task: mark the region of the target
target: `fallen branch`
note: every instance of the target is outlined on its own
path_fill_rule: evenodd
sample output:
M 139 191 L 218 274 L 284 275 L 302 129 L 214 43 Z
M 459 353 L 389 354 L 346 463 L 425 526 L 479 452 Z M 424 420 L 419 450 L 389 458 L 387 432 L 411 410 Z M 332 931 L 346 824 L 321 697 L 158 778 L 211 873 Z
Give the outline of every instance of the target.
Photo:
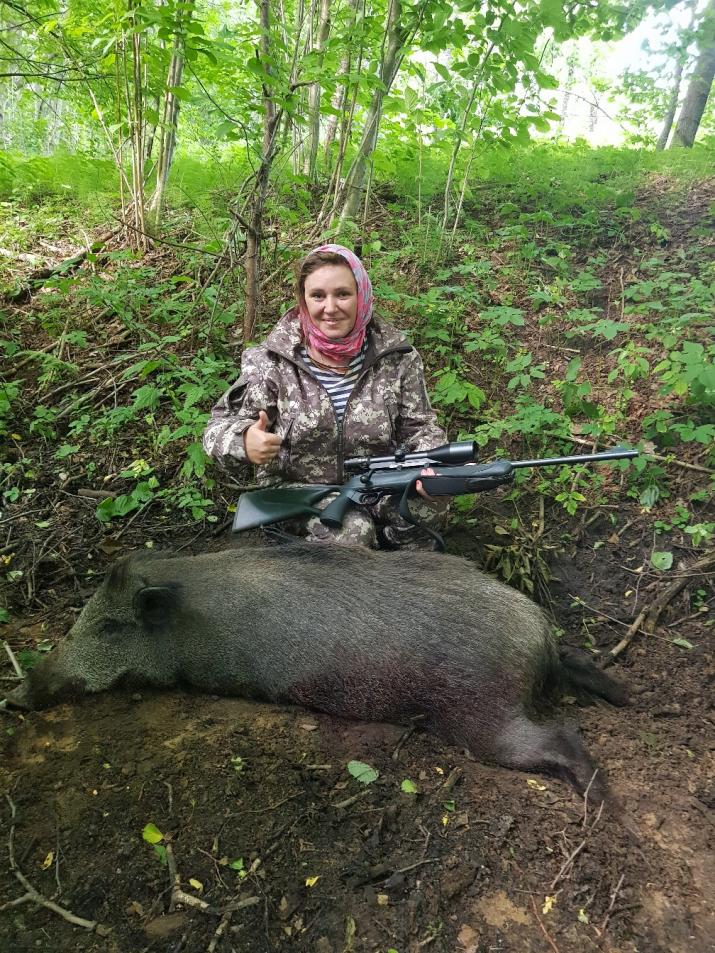
M 74 271 L 81 266 L 89 254 L 100 250 L 113 237 L 119 233 L 118 228 L 101 234 L 88 248 L 52 267 L 42 268 L 31 272 L 25 285 L 4 295 L 4 303 L 21 304 L 29 300 L 35 292 L 48 281 L 59 275 L 65 275 Z
M 694 563 L 665 589 L 651 605 L 642 609 L 620 642 L 609 652 L 604 661 L 604 665 L 608 665 L 628 647 L 635 636 L 641 630 L 647 634 L 652 633 L 662 612 L 666 607 L 685 587 L 689 580 L 705 572 L 715 565 L 715 551 L 711 551 Z
M 95 499 L 101 501 L 107 499 L 116 499 L 117 494 L 111 491 L 87 488 L 79 488 L 77 491 L 77 496 L 82 498 Z
M 19 679 L 24 679 L 25 677 L 24 673 L 7 641 L 3 641 L 3 646 Z
M 8 851 L 10 868 L 16 878 L 26 891 L 24 895 L 7 903 L 0 905 L 0 911 L 26 903 L 34 903 L 52 911 L 63 919 L 72 924 L 96 933 L 104 938 L 112 932 L 112 928 L 97 921 L 89 921 L 75 915 L 65 908 L 47 899 L 33 887 L 19 869 L 15 861 L 14 852 L 14 837 L 16 814 L 16 806 L 7 793 L 5 797 L 10 807 L 11 813 L 11 822 L 8 843 Z
M 366 789 L 340 802 L 332 804 L 331 806 L 337 809 L 343 809 L 348 807 L 355 803 L 362 798 L 371 792 L 368 787 Z
M 172 912 L 177 904 L 194 908 L 210 915 L 214 915 L 229 919 L 234 912 L 260 903 L 260 897 L 254 896 L 230 902 L 220 907 L 214 906 L 203 900 L 187 893 L 181 887 L 181 881 L 171 844 L 165 843 L 166 856 L 171 890 L 171 895 L 168 912 Z
M 222 936 L 226 930 L 230 923 L 232 915 L 231 911 L 225 913 L 219 924 L 207 949 L 207 953 L 214 953 Z
M 27 262 L 36 265 L 43 260 L 43 256 L 15 251 L 13 250 L 0 247 L 0 256 Z
M 426 858 L 399 869 L 392 871 L 387 877 L 374 881 L 376 883 L 383 883 L 393 877 L 410 871 L 424 865 L 438 863 L 440 862 L 441 858 Z

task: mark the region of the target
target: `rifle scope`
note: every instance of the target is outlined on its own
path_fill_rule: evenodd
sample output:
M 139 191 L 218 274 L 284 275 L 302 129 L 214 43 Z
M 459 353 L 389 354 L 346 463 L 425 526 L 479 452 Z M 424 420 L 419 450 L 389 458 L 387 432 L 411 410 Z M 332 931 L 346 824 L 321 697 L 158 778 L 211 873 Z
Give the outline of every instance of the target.
M 419 465 L 428 466 L 434 463 L 452 465 L 458 465 L 477 461 L 477 446 L 475 441 L 467 440 L 448 443 L 436 448 L 428 450 L 408 453 L 398 451 L 393 455 L 377 457 L 360 457 L 348 459 L 343 464 L 346 471 L 358 472 L 371 469 L 385 469 Z

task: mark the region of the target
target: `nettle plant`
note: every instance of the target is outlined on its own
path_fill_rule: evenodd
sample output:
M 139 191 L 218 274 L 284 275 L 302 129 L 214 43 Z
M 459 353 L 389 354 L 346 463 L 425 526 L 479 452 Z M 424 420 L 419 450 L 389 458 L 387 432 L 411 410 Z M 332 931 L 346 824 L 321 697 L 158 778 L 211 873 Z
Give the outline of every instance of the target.
M 233 362 L 219 358 L 202 348 L 188 367 L 183 367 L 174 355 L 163 359 L 152 358 L 128 370 L 133 377 L 152 376 L 151 382 L 143 384 L 135 390 L 129 406 L 112 409 L 93 423 L 91 430 L 96 440 L 131 421 L 140 422 L 140 428 L 152 457 L 161 459 L 167 446 L 179 441 L 184 443 L 183 460 L 178 475 L 178 482 L 162 488 L 155 466 L 142 459 L 136 460 L 119 475 L 123 478 L 136 481 L 132 489 L 114 499 L 105 500 L 97 509 L 97 517 L 103 521 L 124 516 L 156 500 L 161 500 L 180 510 L 187 510 L 195 520 L 206 518 L 213 522 L 217 517 L 206 515 L 213 502 L 206 494 L 216 484 L 206 474 L 207 460 L 201 440 L 208 416 L 207 408 L 227 386 L 225 375 L 233 369 Z M 170 410 L 170 423 L 166 419 L 166 409 Z

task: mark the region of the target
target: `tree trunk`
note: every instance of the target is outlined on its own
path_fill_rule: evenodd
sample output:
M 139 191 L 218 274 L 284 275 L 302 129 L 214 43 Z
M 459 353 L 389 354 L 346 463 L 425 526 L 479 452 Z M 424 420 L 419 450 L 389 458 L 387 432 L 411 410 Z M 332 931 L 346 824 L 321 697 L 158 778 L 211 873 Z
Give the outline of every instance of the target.
M 276 110 L 275 103 L 272 97 L 272 90 L 268 81 L 270 70 L 268 57 L 270 52 L 270 0 L 260 0 L 260 12 L 261 32 L 260 51 L 266 75 L 263 85 L 264 123 L 263 150 L 264 157 L 269 153 L 272 143 Z
M 691 0 L 691 21 L 681 34 L 679 47 L 675 55 L 675 70 L 673 83 L 666 113 L 660 135 L 656 145 L 656 150 L 661 151 L 666 148 L 677 109 L 681 88 L 683 71 L 688 59 L 688 48 L 692 39 L 692 32 L 696 16 L 697 0 Z
M 133 113 L 130 109 L 132 140 L 132 165 L 133 175 L 132 182 L 135 228 L 135 246 L 145 251 L 147 247 L 147 238 L 145 218 L 144 171 L 144 128 L 143 105 L 143 79 L 141 34 L 135 30 L 131 34 L 132 46 L 132 77 L 133 87 L 131 99 Z
M 141 51 L 141 34 L 134 28 L 129 34 L 124 34 L 121 41 L 122 65 L 122 77 L 131 156 L 131 178 L 130 182 L 131 202 L 129 206 L 133 220 L 133 224 L 126 223 L 128 230 L 127 238 L 133 248 L 143 250 L 147 249 L 147 235 L 145 225 L 144 164 L 143 125 L 143 96 Z M 133 0 L 131 10 L 137 1 Z
M 710 0 L 703 17 L 697 34 L 699 55 L 694 68 L 680 113 L 672 141 L 671 147 L 692 147 L 705 109 L 715 75 L 715 0 Z
M 266 79 L 263 84 L 263 147 L 262 160 L 256 175 L 255 185 L 249 202 L 248 220 L 243 222 L 247 234 L 245 263 L 246 279 L 246 302 L 243 325 L 243 344 L 251 340 L 259 317 L 259 289 L 260 259 L 264 208 L 272 163 L 275 157 L 279 140 L 278 131 L 282 115 L 276 108 L 273 92 Z M 270 0 L 260 0 L 261 31 L 260 53 L 264 68 L 268 72 L 268 61 L 270 53 Z
M 294 38 L 293 52 L 291 62 L 290 76 L 291 88 L 297 81 L 302 33 L 306 17 L 304 0 L 297 0 L 295 10 L 295 17 L 293 34 Z M 287 136 L 292 135 L 292 149 L 291 158 L 293 172 L 297 175 L 300 169 L 300 146 L 301 142 L 300 131 L 290 115 L 286 112 L 284 127 L 283 146 L 287 145 Z
M 444 194 L 444 208 L 442 226 L 442 237 L 446 232 L 448 224 L 451 201 L 451 191 L 454 172 L 457 160 L 470 118 L 478 90 L 488 61 L 494 49 L 496 40 L 492 40 L 484 55 L 481 65 L 475 76 L 470 94 L 456 138 L 450 160 Z M 502 22 L 500 21 L 496 31 L 498 34 L 501 30 Z
M 336 207 L 341 205 L 340 222 L 341 226 L 354 218 L 363 197 L 365 177 L 376 144 L 384 97 L 388 95 L 400 65 L 404 51 L 405 35 L 400 23 L 401 7 L 401 0 L 390 0 L 385 30 L 385 51 L 380 67 L 380 80 L 384 87 L 375 89 L 372 98 L 356 155 L 347 174 L 344 186 Z
M 361 29 L 356 68 L 354 69 L 355 79 L 351 81 L 352 91 L 350 107 L 346 108 L 349 91 L 349 86 L 345 85 L 345 97 L 340 117 L 340 128 L 339 147 L 336 162 L 324 200 L 317 218 L 317 224 L 319 231 L 327 222 L 332 220 L 335 211 L 339 204 L 342 171 L 346 153 L 352 134 L 352 127 L 360 84 L 360 78 L 362 74 L 365 42 L 365 31 Z M 364 22 L 366 0 L 362 0 L 362 14 Z M 352 74 L 353 69 L 351 64 L 349 70 Z
M 150 209 L 153 214 L 155 229 L 160 226 L 167 183 L 175 149 L 180 106 L 180 102 L 174 91 L 181 85 L 184 70 L 186 30 L 193 16 L 193 5 L 188 3 L 181 21 L 177 26 L 177 31 L 174 37 L 172 53 L 169 65 L 160 124 L 160 138 L 155 189 L 150 204 Z
M 444 194 L 444 205 L 442 227 L 443 236 L 447 229 L 451 204 L 451 191 L 454 172 L 468 122 L 471 117 L 471 113 L 483 72 L 483 67 L 475 78 L 457 135 L 453 147 L 448 168 Z M 487 54 L 487 59 L 491 51 L 493 43 Z
M 326 165 L 330 160 L 330 150 L 337 130 L 339 117 L 344 111 L 347 102 L 348 84 L 344 81 L 349 73 L 352 60 L 352 45 L 348 39 L 346 49 L 343 55 L 338 72 L 338 83 L 330 105 L 335 110 L 335 114 L 331 114 L 328 119 L 325 132 L 324 151 Z M 353 34 L 359 0 L 349 0 L 350 15 L 347 34 L 349 38 Z
M 665 149 L 669 138 L 678 103 L 684 66 L 687 57 L 687 53 L 685 49 L 680 49 L 676 67 L 671 93 L 667 110 L 660 135 L 656 145 L 656 150 L 661 151 Z
M 314 181 L 315 177 L 320 134 L 320 110 L 321 88 L 319 81 L 311 85 L 309 92 L 309 102 L 308 145 L 305 156 L 304 173 L 310 181 Z M 327 40 L 330 28 L 330 0 L 320 0 L 320 11 L 317 35 L 312 49 L 317 55 L 319 64 L 322 65 L 324 48 Z

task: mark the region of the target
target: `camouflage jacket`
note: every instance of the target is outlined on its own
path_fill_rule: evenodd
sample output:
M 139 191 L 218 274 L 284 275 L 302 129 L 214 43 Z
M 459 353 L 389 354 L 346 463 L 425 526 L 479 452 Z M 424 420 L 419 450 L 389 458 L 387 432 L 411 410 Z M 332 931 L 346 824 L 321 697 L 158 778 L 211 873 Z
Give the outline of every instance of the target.
M 270 464 L 256 468 L 258 482 L 339 483 L 344 479 L 343 462 L 347 457 L 388 454 L 402 446 L 411 451 L 435 448 L 446 440 L 445 432 L 439 427 L 428 397 L 421 358 L 400 332 L 374 317 L 368 328 L 366 358 L 360 375 L 347 401 L 343 422 L 339 425 L 330 397 L 300 357 L 300 328 L 290 312 L 283 316 L 263 344 L 243 351 L 240 377 L 213 407 L 203 440 L 205 450 L 224 470 L 246 461 L 243 432 L 257 420 L 260 410 L 267 411 L 272 431 L 284 439 L 277 457 Z

